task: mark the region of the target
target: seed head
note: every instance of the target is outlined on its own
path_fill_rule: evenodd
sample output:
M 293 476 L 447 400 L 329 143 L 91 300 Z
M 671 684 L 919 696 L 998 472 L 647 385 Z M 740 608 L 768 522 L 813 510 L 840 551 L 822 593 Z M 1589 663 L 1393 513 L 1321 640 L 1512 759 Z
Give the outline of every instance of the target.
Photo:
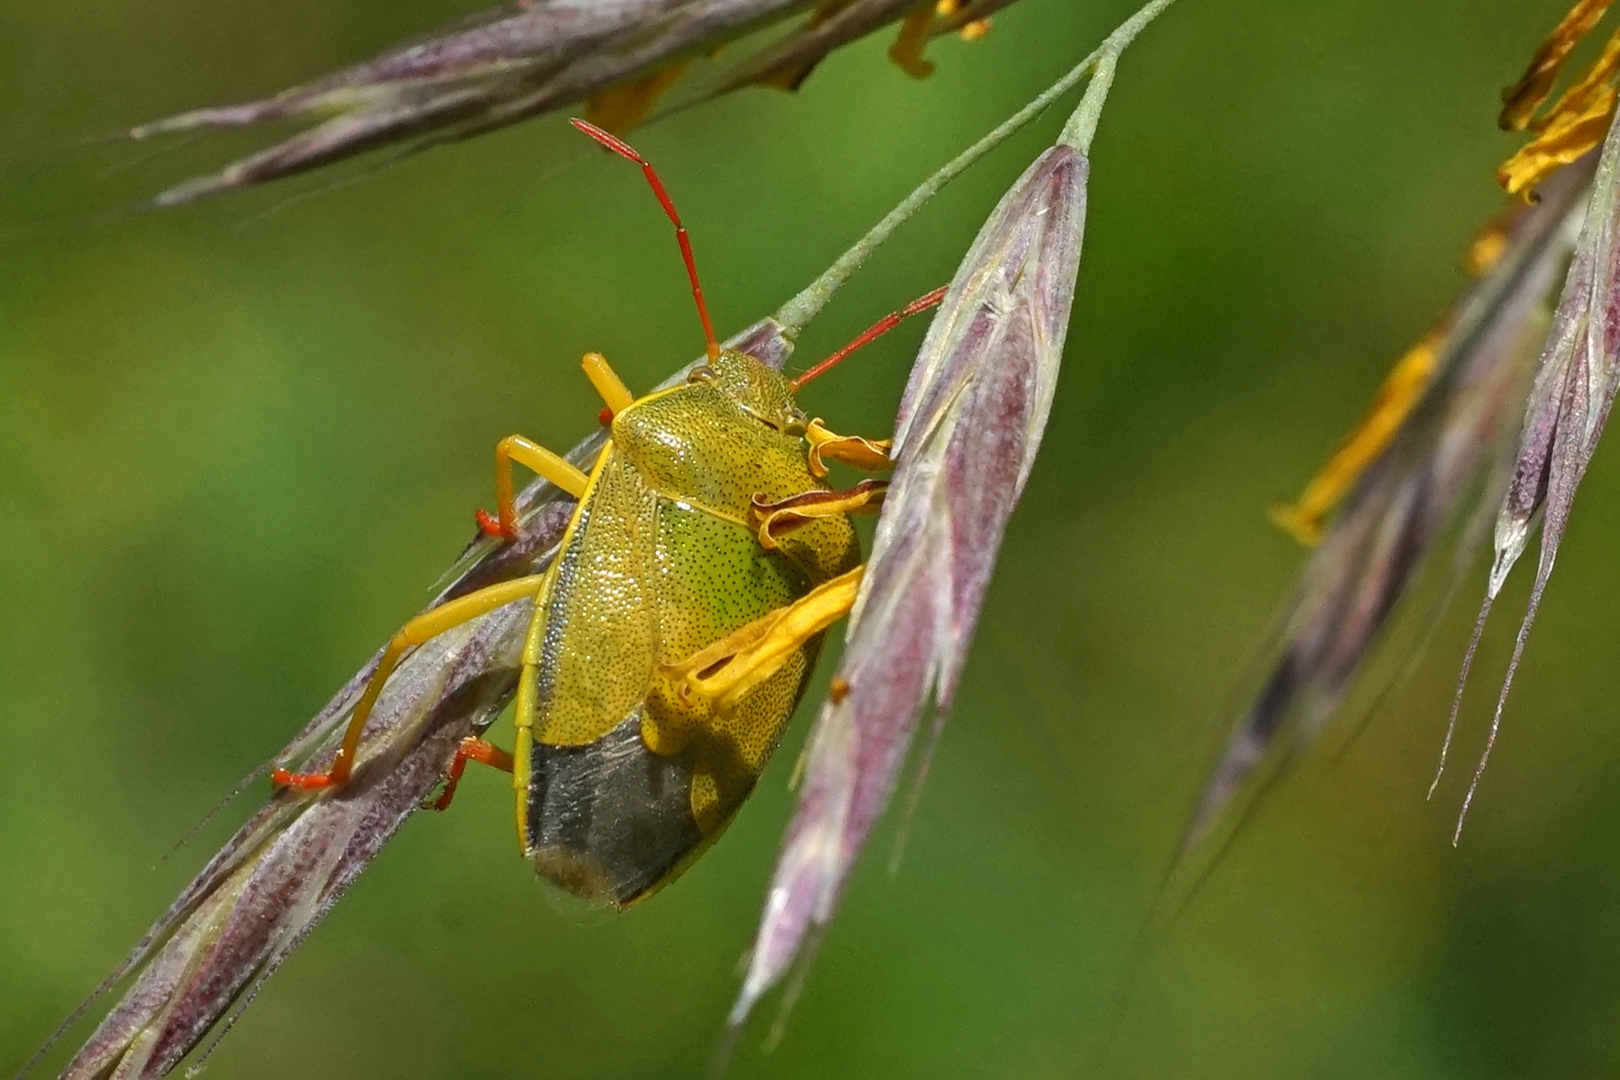
M 778 23 L 793 23 L 786 35 L 724 68 L 707 98 L 755 84 L 795 89 L 830 52 L 902 18 L 906 19 L 895 62 L 917 76 L 931 70 L 921 56 L 930 39 L 954 30 L 971 39 L 982 33 L 987 15 L 1015 0 L 982 0 L 966 6 L 946 0 L 939 7 L 917 0 L 825 0 L 797 23 L 806 5 L 804 0 L 525 0 L 476 15 L 338 72 L 258 100 L 192 111 L 132 128 L 128 136 L 137 140 L 180 131 L 310 121 L 309 129 L 216 171 L 171 187 L 152 200 L 156 206 L 176 206 L 210 195 L 297 175 L 382 147 L 399 146 L 406 153 L 485 134 L 544 114 L 582 105 L 588 121 L 620 135 L 649 118 L 664 95 L 682 81 L 695 56 L 718 53 L 723 45 Z
M 947 292 L 913 369 L 897 418 L 894 472 L 831 698 L 823 705 L 810 742 L 799 803 L 784 842 L 733 1024 L 740 1024 L 755 1001 L 789 969 L 812 927 L 826 925 L 855 859 L 890 795 L 921 713 L 932 702 L 937 727 L 949 710 L 1009 517 L 1028 477 L 1046 424 L 1064 344 L 1079 264 L 1086 203 L 1087 159 L 1062 144 L 1045 152 L 1011 188 L 978 235 Z

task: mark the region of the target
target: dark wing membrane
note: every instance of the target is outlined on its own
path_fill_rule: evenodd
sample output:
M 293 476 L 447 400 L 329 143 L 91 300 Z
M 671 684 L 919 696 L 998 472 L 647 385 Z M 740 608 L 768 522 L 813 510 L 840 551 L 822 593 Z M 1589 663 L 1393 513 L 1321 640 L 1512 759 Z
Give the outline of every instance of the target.
M 691 812 L 692 752 L 666 757 L 649 753 L 642 739 L 639 708 L 598 741 L 584 747 L 556 747 L 535 743 L 531 757 L 531 782 L 526 845 L 536 872 L 573 893 L 622 907 L 661 883 L 684 858 L 705 840 Z

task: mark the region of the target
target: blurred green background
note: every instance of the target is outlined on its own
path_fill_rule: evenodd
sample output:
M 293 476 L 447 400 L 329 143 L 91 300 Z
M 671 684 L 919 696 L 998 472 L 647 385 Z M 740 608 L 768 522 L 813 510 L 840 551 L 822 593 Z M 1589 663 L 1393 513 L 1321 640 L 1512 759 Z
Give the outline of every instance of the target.
M 1012 528 L 963 690 L 894 878 L 892 819 L 868 851 L 779 1049 L 761 1052 L 768 1016 L 748 1029 L 735 1077 L 1563 1077 L 1614 1072 L 1620 987 L 1620 769 L 1612 694 L 1620 572 L 1602 562 L 1620 528 L 1620 490 L 1607 454 L 1591 472 L 1463 847 L 1447 844 L 1459 784 L 1423 803 L 1481 573 L 1474 574 L 1419 677 L 1340 763 L 1318 752 L 1277 793 L 1149 965 L 1116 1031 L 1110 1004 L 1202 771 L 1246 693 L 1245 664 L 1304 555 L 1264 520 L 1266 501 L 1292 493 L 1357 414 L 1392 359 L 1458 288 L 1455 254 L 1499 200 L 1490 171 L 1514 143 L 1494 129 L 1496 97 L 1565 7 L 1563 0 L 1184 1 L 1128 53 L 1097 139 L 1085 262 L 1066 369 L 1042 457 Z M 575 363 L 587 347 L 607 352 L 634 387 L 650 386 L 701 344 L 669 231 L 633 169 L 588 149 L 552 118 L 292 202 L 286 187 L 108 224 L 96 219 L 252 143 L 210 139 L 149 160 L 150 147 L 55 150 L 63 142 L 178 110 L 278 90 L 464 13 L 463 0 L 80 0 L 0 3 L 0 349 L 0 881 L 0 1072 L 22 1061 L 125 951 L 264 788 L 256 787 L 177 856 L 158 860 L 243 774 L 270 755 L 424 597 L 490 498 L 490 444 L 514 430 L 564 448 L 591 429 L 596 404 Z M 513 850 L 504 785 L 476 775 L 451 814 L 415 820 L 283 971 L 209 1062 L 214 1075 L 238 1077 L 701 1077 L 729 1003 L 783 826 L 801 723 L 726 839 L 674 888 L 622 918 L 581 912 L 546 895 Z M 691 225 L 718 323 L 733 330 L 775 308 L 925 175 L 1091 48 L 1135 1 L 1022 0 L 981 43 L 941 42 L 935 78 L 918 84 L 885 64 L 886 35 L 835 55 L 797 96 L 750 92 L 639 132 Z M 1057 112 L 964 179 L 900 235 L 806 335 L 806 360 L 946 278 L 996 196 L 1056 130 Z M 847 430 L 884 428 L 922 328 L 913 325 L 807 392 L 808 406 Z M 1511 587 L 1477 665 L 1461 752 L 1473 753 L 1525 593 Z

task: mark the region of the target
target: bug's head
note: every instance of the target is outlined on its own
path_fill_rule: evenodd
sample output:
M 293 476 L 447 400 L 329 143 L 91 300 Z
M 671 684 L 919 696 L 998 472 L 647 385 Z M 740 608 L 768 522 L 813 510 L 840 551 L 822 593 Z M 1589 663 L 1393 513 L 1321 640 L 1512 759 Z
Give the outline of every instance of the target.
M 746 414 L 771 428 L 792 435 L 801 434 L 805 429 L 806 417 L 796 404 L 794 384 L 790 379 L 745 353 L 725 349 L 712 361 L 693 370 L 690 380 L 710 383 Z

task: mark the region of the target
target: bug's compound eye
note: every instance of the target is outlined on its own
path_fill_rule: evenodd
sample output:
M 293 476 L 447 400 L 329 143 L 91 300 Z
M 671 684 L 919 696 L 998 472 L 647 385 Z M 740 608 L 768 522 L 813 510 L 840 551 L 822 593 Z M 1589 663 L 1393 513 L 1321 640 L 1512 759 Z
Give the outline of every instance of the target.
M 790 436 L 801 436 L 805 434 L 808 426 L 807 417 L 801 412 L 796 411 L 789 413 L 785 418 L 781 429 Z
M 694 368 L 687 377 L 688 383 L 714 383 L 718 377 L 717 372 L 707 364 L 703 364 Z

